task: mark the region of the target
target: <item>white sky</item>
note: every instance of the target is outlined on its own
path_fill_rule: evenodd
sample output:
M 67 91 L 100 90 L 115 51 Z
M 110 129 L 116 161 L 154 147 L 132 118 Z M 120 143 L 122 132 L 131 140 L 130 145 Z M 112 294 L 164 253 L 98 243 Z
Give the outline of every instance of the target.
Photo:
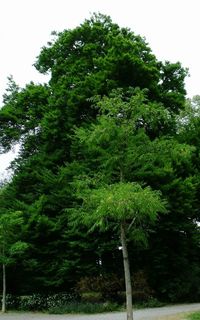
M 172 62 L 180 61 L 184 66 L 189 68 L 190 76 L 186 81 L 186 88 L 189 96 L 191 97 L 196 94 L 200 94 L 199 78 L 200 72 L 200 46 L 199 42 L 200 22 L 200 0 L 194 0 L 96 0 L 0 0 L 0 41 L 1 45 L 0 56 L 0 103 L 1 105 L 2 95 L 5 91 L 8 76 L 12 74 L 16 82 L 21 86 L 31 81 L 40 82 L 44 81 L 44 76 L 40 75 L 32 66 L 41 49 L 51 38 L 51 31 L 62 31 L 65 29 L 76 27 L 94 12 L 100 12 L 104 14 L 110 15 L 113 21 L 124 27 L 128 27 L 137 34 L 145 37 L 155 55 L 161 60 L 168 60 Z M 8 156 L 0 156 L 0 174 L 4 170 L 8 163 Z M 15 157 L 12 153 L 10 157 Z

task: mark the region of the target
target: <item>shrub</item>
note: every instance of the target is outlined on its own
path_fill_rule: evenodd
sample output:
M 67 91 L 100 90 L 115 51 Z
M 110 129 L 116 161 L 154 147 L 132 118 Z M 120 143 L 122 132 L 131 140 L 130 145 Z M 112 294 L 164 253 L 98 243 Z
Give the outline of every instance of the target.
M 99 299 L 100 300 L 96 302 L 105 301 L 119 301 L 120 297 L 120 292 L 124 290 L 124 281 L 114 274 L 106 274 L 108 275 L 103 275 L 95 277 L 85 277 L 80 279 L 76 286 L 76 290 L 80 295 L 82 298 L 82 300 L 86 301 L 91 302 L 91 298 L 98 297 Z M 96 296 L 95 293 L 99 293 Z M 89 300 L 86 299 L 88 296 Z
M 138 309 L 143 308 L 150 308 L 161 307 L 165 305 L 166 304 L 160 301 L 155 298 L 151 297 L 153 298 L 151 298 L 147 301 L 139 303 L 134 304 L 134 307 Z
M 106 274 L 108 275 L 103 275 L 95 277 L 85 277 L 80 279 L 76 286 L 76 291 L 81 295 L 82 301 L 93 302 L 110 301 L 114 301 L 122 304 L 125 300 L 124 283 L 124 279 L 120 278 L 115 274 Z M 149 301 L 153 297 L 154 291 L 149 287 L 146 274 L 142 270 L 133 275 L 132 279 L 133 297 L 133 301 L 137 303 L 138 302 L 142 302 Z
M 41 311 L 46 309 L 47 307 L 47 302 L 46 297 L 40 294 L 34 294 L 30 296 L 22 296 L 20 300 L 20 302 L 19 309 L 25 311 Z
M 99 303 L 103 301 L 102 294 L 99 292 L 83 292 L 81 295 L 81 301 L 84 302 L 95 303 Z
M 63 314 L 72 313 L 70 314 L 81 313 L 91 314 L 107 312 L 117 311 L 120 309 L 119 305 L 112 303 L 82 303 L 78 302 L 74 303 L 72 302 L 65 305 L 58 307 L 56 306 L 49 309 L 49 313 L 56 314 Z
M 57 293 L 59 294 L 49 295 L 47 296 L 46 300 L 47 308 L 45 309 L 48 309 L 52 307 L 61 307 L 69 303 L 76 302 L 79 300 L 79 296 L 75 293 Z
M 57 293 L 59 294 L 50 295 L 34 294 L 29 296 L 25 296 L 21 297 L 19 307 L 20 310 L 27 311 L 40 311 L 47 310 L 52 307 L 60 307 L 70 302 L 78 300 L 77 294 L 69 293 Z
M 17 296 L 11 294 L 7 294 L 6 297 L 6 308 L 9 310 L 15 310 L 19 308 L 20 302 L 20 298 Z
M 138 271 L 140 272 L 135 273 L 132 278 L 133 299 L 134 302 L 140 302 L 149 301 L 152 299 L 154 292 L 149 286 L 148 283 L 146 274 L 142 271 Z

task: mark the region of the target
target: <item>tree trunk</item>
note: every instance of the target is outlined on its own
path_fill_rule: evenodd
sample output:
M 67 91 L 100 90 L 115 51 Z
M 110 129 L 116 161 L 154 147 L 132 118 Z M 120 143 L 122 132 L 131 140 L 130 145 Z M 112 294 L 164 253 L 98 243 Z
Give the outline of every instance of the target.
M 4 263 L 3 266 L 3 279 L 2 277 L 3 282 L 3 286 L 2 299 L 2 313 L 5 313 L 6 311 L 6 267 Z
M 125 280 L 126 294 L 126 298 L 127 316 L 127 320 L 133 320 L 133 315 L 132 298 L 132 290 L 130 272 L 129 262 L 128 253 L 126 239 L 125 233 L 125 229 L 123 223 L 121 223 L 121 240 L 123 257 L 124 269 Z

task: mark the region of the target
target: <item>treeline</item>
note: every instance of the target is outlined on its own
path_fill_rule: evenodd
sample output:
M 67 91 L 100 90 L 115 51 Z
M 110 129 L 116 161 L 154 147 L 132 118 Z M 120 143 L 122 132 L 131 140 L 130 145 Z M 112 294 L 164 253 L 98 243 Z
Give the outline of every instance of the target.
M 200 236 L 198 222 L 200 218 L 200 159 L 200 100 L 199 96 L 187 101 L 184 83 L 187 72 L 179 63 L 161 62 L 157 60 L 145 40 L 128 29 L 118 27 L 108 16 L 94 15 L 75 29 L 52 34 L 52 41 L 42 48 L 34 67 L 40 72 L 51 76 L 47 85 L 28 83 L 25 88 L 19 88 L 11 78 L 0 112 L 0 144 L 2 153 L 11 149 L 14 144 L 20 144 L 20 153 L 12 164 L 13 176 L 10 182 L 2 186 L 0 196 L 0 219 L 2 223 L 0 229 L 1 262 L 7 270 L 7 291 L 13 294 L 24 295 L 34 293 L 71 292 L 88 278 L 95 279 L 123 279 L 119 229 L 115 217 L 115 213 L 123 219 L 127 237 L 130 263 L 132 275 L 142 273 L 142 281 L 147 281 L 153 295 L 161 300 L 176 301 L 196 301 L 200 299 Z M 145 197 L 135 201 L 134 210 L 127 197 L 128 187 L 134 185 L 148 191 Z M 155 222 L 150 214 L 156 204 L 150 193 L 158 195 L 163 205 L 155 207 L 158 215 Z M 105 204 L 96 212 L 95 201 L 103 203 L 105 198 Z M 124 199 L 127 199 L 123 206 L 128 211 L 118 210 Z M 93 202 L 85 204 L 88 195 Z M 106 282 L 108 290 L 113 284 Z M 121 182 L 120 188 L 112 187 Z M 105 196 L 110 192 L 110 198 Z

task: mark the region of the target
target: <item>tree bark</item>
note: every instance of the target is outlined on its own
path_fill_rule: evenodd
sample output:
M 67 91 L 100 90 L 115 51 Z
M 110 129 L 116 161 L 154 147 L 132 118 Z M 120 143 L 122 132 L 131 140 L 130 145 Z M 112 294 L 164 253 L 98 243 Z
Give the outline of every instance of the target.
M 126 300 L 127 316 L 127 320 L 133 320 L 133 315 L 132 296 L 132 290 L 130 272 L 129 262 L 128 253 L 126 240 L 124 224 L 122 222 L 121 224 L 121 240 L 123 257 L 124 269 L 125 280 L 126 296 Z
M 3 279 L 2 277 L 3 282 L 3 286 L 2 299 L 2 313 L 5 313 L 6 311 L 6 267 L 4 263 L 3 266 Z

